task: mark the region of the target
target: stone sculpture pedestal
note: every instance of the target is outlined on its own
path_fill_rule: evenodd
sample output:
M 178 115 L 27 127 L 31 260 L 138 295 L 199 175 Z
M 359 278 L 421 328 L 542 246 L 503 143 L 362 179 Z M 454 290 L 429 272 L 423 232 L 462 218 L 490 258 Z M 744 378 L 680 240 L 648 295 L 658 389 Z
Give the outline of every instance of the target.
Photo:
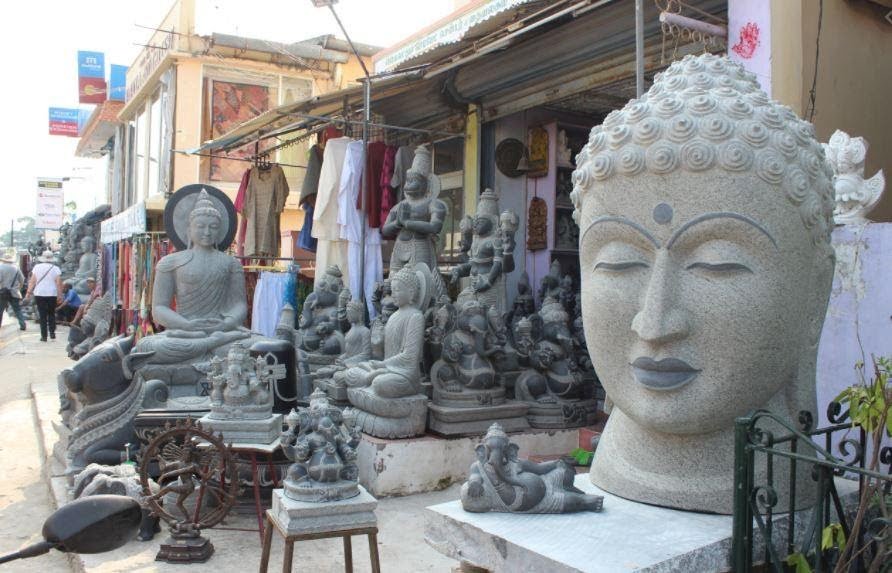
M 330 355 L 298 351 L 298 401 L 306 401 L 316 385 L 315 381 L 318 375 L 317 373 L 320 369 L 333 366 L 337 357 L 336 355 Z M 336 401 L 333 396 L 329 396 Z
M 274 414 L 264 419 L 216 419 L 209 414 L 202 417 L 199 421 L 204 429 L 217 433 L 222 433 L 224 442 L 235 444 L 270 444 L 279 438 L 283 428 L 282 419 L 282 414 Z
M 579 400 L 569 401 L 559 400 L 554 403 L 526 402 L 529 407 L 527 418 L 531 427 L 545 429 L 568 428 L 591 426 L 597 421 L 597 400 Z
M 603 511 L 597 514 L 583 513 L 548 515 L 525 515 L 498 513 L 473 513 L 464 511 L 459 500 L 426 508 L 425 538 L 428 544 L 443 554 L 489 571 L 546 571 L 558 573 L 581 572 L 600 573 L 686 571 L 728 571 L 732 530 L 732 516 L 681 511 L 630 501 L 603 491 L 591 484 L 586 474 L 579 474 L 573 484 L 584 492 L 604 496 Z M 774 514 L 773 534 L 776 546 L 785 544 L 789 514 Z M 857 482 L 836 478 L 836 485 L 841 496 L 850 501 L 857 500 Z M 796 514 L 796 532 L 804 531 L 812 512 L 803 511 Z M 765 541 L 758 534 L 754 540 L 754 555 L 762 555 Z
M 349 404 L 346 384 L 338 383 L 332 378 L 327 378 L 320 380 L 314 380 L 314 386 L 326 392 L 330 400 L 334 405 L 341 406 L 348 406 Z
M 286 496 L 283 489 L 273 489 L 271 515 L 281 530 L 289 535 L 299 535 L 377 527 L 377 518 L 374 512 L 378 501 L 366 491 L 362 486 L 358 486 L 360 495 L 342 500 L 322 502 L 297 501 Z
M 373 393 L 370 388 L 348 388 L 348 395 L 350 403 L 354 405 L 355 421 L 355 426 L 365 433 L 381 438 L 406 438 L 424 434 L 427 420 L 428 400 L 427 396 L 419 394 L 401 398 L 382 398 Z
M 515 432 L 527 430 L 531 427 L 527 420 L 528 404 L 505 399 L 505 387 L 498 386 L 485 390 L 464 389 L 458 392 L 446 391 L 435 386 L 433 392 L 433 401 L 430 406 L 429 429 L 444 436 L 455 436 L 484 435 L 492 423 L 498 422 L 506 432 Z
M 205 562 L 214 554 L 214 547 L 210 540 L 201 536 L 192 538 L 178 538 L 171 536 L 166 539 L 162 544 L 155 560 L 178 564 L 199 563 Z

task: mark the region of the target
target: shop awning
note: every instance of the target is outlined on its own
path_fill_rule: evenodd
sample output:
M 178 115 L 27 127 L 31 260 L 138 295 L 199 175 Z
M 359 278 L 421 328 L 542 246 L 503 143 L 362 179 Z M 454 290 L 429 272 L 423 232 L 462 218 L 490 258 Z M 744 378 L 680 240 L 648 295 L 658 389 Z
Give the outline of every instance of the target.
M 101 104 L 97 105 L 87 122 L 81 135 L 75 153 L 79 157 L 99 158 L 109 152 L 108 142 L 115 134 L 116 129 L 119 124 L 118 114 L 124 106 L 124 102 L 108 100 Z

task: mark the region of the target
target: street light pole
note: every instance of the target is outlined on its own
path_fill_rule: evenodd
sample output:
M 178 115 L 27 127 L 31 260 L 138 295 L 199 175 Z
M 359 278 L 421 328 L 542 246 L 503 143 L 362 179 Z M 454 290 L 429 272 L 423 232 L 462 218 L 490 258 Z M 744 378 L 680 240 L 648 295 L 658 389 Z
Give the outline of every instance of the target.
M 362 224 L 361 228 L 360 261 L 360 293 L 352 293 L 353 297 L 358 297 L 360 301 L 365 302 L 364 284 L 366 239 L 367 217 L 367 207 L 366 202 L 369 184 L 368 169 L 369 162 L 368 149 L 371 117 L 370 113 L 371 85 L 371 77 L 368 69 L 335 10 L 334 5 L 338 0 L 311 0 L 315 7 L 328 7 L 345 37 L 353 54 L 357 58 L 365 76 L 364 87 L 364 114 L 362 127 L 363 149 L 363 165 L 361 181 L 361 195 L 360 200 Z

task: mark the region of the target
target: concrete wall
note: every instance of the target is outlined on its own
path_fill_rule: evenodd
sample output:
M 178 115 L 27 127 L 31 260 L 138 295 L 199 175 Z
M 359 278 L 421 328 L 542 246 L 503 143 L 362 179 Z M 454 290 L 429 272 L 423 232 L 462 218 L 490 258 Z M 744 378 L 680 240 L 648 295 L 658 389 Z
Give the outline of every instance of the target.
M 833 243 L 836 251 L 837 261 L 830 302 L 820 342 L 817 369 L 818 412 L 820 425 L 827 424 L 826 413 L 827 404 L 845 388 L 858 382 L 855 367 L 856 362 L 864 362 L 868 376 L 872 356 L 892 356 L 892 282 L 888 280 L 892 258 L 892 223 L 873 223 L 868 225 L 837 227 L 833 233 Z
M 889 10 L 874 3 L 861 0 L 823 0 L 820 37 L 820 50 L 813 121 L 819 140 L 826 142 L 836 129 L 842 129 L 851 135 L 865 137 L 871 146 L 867 160 L 867 171 L 870 176 L 879 169 L 892 173 L 892 111 L 889 106 L 892 89 L 892 25 L 884 17 Z M 771 71 L 772 97 L 790 106 L 808 120 L 809 97 L 814 75 L 820 3 L 813 0 L 772 0 L 771 5 Z M 878 221 L 892 221 L 892 193 L 887 193 L 869 217 Z

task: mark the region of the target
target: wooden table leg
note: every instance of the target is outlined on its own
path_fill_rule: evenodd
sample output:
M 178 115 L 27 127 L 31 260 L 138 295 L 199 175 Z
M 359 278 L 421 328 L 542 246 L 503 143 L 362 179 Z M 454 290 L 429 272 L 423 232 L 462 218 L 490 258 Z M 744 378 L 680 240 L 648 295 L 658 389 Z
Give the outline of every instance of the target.
M 368 532 L 368 539 L 371 559 L 372 573 L 380 573 L 380 567 L 378 550 L 377 543 L 377 531 Z
M 348 534 L 343 536 L 344 551 L 345 561 L 345 569 L 346 573 L 353 573 L 352 544 L 351 536 Z
M 268 516 L 266 516 L 267 522 L 263 537 L 262 546 L 262 552 L 259 573 L 267 573 L 271 549 L 271 543 L 273 528 Z
M 283 559 L 283 573 L 290 573 L 292 570 L 292 564 L 294 547 L 294 540 L 286 537 L 285 545 L 285 549 Z
M 252 451 L 250 454 L 252 471 L 253 490 L 255 503 L 255 512 L 257 517 L 259 533 L 262 540 L 264 537 L 264 520 L 263 518 L 264 510 L 262 506 L 260 496 L 259 473 L 257 465 L 256 453 Z

